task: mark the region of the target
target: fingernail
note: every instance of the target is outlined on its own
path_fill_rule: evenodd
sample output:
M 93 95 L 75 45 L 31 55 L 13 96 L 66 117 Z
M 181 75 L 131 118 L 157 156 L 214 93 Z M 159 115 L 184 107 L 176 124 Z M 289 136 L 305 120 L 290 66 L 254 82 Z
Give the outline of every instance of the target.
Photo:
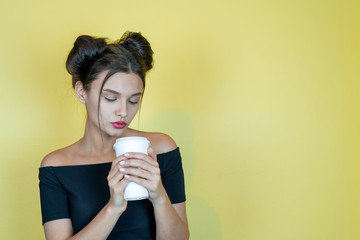
M 121 161 L 120 164 L 120 165 L 124 165 L 125 163 L 125 161 Z
M 123 176 L 128 179 L 129 178 L 131 177 L 128 175 Z
M 123 155 L 127 157 L 131 155 L 129 153 L 125 153 L 125 154 Z
M 120 168 L 121 173 L 122 172 L 125 172 L 126 169 L 124 168 Z

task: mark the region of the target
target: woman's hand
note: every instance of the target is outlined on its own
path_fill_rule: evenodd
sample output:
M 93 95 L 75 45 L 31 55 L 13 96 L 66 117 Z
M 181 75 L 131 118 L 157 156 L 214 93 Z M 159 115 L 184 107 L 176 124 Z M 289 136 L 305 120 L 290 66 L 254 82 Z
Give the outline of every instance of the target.
M 108 205 L 111 209 L 119 213 L 121 213 L 125 211 L 127 206 L 127 202 L 124 198 L 124 190 L 129 181 L 128 181 L 124 178 L 124 174 L 120 171 L 121 166 L 119 163 L 124 160 L 127 159 L 124 155 L 122 155 L 118 157 L 112 162 L 111 170 L 109 172 L 107 179 L 110 192 L 110 199 Z
M 141 153 L 137 153 L 133 152 L 123 154 L 127 158 L 120 161 L 120 172 L 124 174 L 124 178 L 129 181 L 134 182 L 145 187 L 148 190 L 150 199 L 154 204 L 165 200 L 166 192 L 162 184 L 161 179 L 159 165 L 157 161 L 156 155 L 150 147 L 148 150 L 148 155 Z

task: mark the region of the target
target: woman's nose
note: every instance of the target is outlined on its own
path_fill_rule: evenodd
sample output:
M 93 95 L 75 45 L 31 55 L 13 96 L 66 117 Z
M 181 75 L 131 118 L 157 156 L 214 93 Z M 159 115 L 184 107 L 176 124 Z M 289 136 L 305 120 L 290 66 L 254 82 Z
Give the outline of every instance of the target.
M 117 107 L 116 111 L 116 115 L 121 117 L 124 118 L 126 117 L 128 112 L 127 111 L 127 106 L 125 102 L 121 101 L 119 105 Z

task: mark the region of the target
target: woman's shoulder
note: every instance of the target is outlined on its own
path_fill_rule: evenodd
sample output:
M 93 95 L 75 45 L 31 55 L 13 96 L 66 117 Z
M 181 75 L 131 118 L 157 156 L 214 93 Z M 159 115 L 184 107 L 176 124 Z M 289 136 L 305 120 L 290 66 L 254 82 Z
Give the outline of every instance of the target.
M 71 159 L 70 155 L 71 149 L 73 146 L 74 145 L 70 145 L 70 146 L 56 150 L 46 155 L 43 159 L 41 163 L 40 167 L 59 166 L 69 165 L 69 162 Z
M 160 154 L 169 152 L 177 148 L 177 145 L 175 141 L 168 135 L 163 133 L 157 132 L 143 132 L 144 137 L 145 137 L 150 141 L 151 145 L 151 146 L 156 154 Z

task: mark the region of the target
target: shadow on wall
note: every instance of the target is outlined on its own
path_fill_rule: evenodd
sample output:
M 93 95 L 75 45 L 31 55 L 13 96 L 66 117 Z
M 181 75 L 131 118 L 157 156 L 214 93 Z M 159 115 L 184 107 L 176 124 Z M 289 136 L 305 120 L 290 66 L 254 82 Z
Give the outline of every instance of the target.
M 221 226 L 218 214 L 207 200 L 196 195 L 196 193 L 191 193 L 192 179 L 196 171 L 196 156 L 193 142 L 194 140 L 194 135 L 193 122 L 189 114 L 185 111 L 181 109 L 171 109 L 167 110 L 161 111 L 155 113 L 145 122 L 141 122 L 142 129 L 146 129 L 146 131 L 161 131 L 171 136 L 177 143 L 181 151 L 185 176 L 187 199 L 187 212 L 190 230 L 191 239 L 203 239 L 216 240 L 221 239 Z M 209 183 L 200 183 L 204 185 Z

